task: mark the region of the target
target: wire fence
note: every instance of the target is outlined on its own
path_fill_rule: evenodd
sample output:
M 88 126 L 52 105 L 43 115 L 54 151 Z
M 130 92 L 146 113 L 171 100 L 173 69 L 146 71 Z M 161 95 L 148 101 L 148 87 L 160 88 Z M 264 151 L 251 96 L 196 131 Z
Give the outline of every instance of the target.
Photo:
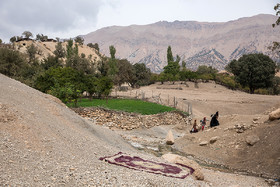
M 111 93 L 112 98 L 113 97 L 118 97 L 131 98 L 138 99 L 155 103 L 163 105 L 172 107 L 187 113 L 192 117 L 193 113 L 192 112 L 192 104 L 185 99 L 179 98 L 165 93 L 159 92 L 154 93 L 153 91 L 144 91 L 139 89 L 135 90 L 126 90 L 120 91 L 117 89 Z

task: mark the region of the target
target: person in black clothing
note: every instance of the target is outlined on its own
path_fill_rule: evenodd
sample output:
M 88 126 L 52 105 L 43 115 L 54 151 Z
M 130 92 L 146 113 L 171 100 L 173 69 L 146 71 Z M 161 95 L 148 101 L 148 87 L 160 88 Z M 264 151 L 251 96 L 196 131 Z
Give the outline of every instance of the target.
M 211 121 L 210 122 L 210 127 L 218 126 L 219 124 L 218 117 L 219 115 L 218 110 L 212 117 Z

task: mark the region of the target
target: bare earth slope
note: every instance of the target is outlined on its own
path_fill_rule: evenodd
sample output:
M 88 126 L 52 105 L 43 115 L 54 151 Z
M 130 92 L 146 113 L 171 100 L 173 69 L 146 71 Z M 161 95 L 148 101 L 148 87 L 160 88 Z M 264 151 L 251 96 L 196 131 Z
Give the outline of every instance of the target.
M 147 98 L 160 94 L 162 100 L 169 98 L 177 97 L 179 102 L 187 102 L 192 103 L 193 113 L 193 119 L 201 120 L 205 116 L 210 121 L 210 115 L 219 110 L 219 117 L 220 125 L 216 128 L 209 128 L 209 121 L 207 123 L 206 131 L 190 134 L 191 125 L 187 125 L 183 123 L 179 124 L 174 124 L 173 131 L 181 134 L 175 141 L 174 148 L 175 148 L 189 155 L 192 155 L 198 159 L 206 162 L 209 164 L 213 163 L 225 165 L 229 168 L 240 171 L 244 171 L 255 175 L 275 178 L 279 178 L 280 174 L 280 127 L 280 119 L 272 122 L 268 121 L 268 113 L 273 110 L 280 107 L 280 96 L 274 96 L 251 94 L 238 91 L 233 91 L 214 83 L 199 83 L 196 88 L 194 83 L 188 82 L 188 87 L 183 84 L 156 84 L 141 88 L 136 92 L 140 93 L 144 92 Z M 247 144 L 246 139 L 253 136 L 260 139 L 252 146 Z M 217 141 L 211 145 L 209 142 L 212 137 L 217 137 Z M 207 141 L 209 143 L 205 146 L 198 145 L 203 141 Z M 179 87 L 182 89 L 170 89 Z
M 0 74 L 0 156 L 0 186 L 60 186 L 64 185 L 69 186 L 177 186 L 197 186 L 201 185 L 206 186 L 212 185 L 217 186 L 228 186 L 234 184 L 242 186 L 267 186 L 263 179 L 239 175 L 222 173 L 204 169 L 206 181 L 195 181 L 192 177 L 188 177 L 184 180 L 161 176 L 133 170 L 109 164 L 98 160 L 99 157 L 115 154 L 120 151 L 140 156 L 144 158 L 159 161 L 160 158 L 153 157 L 137 151 L 112 131 L 93 124 L 77 115 L 58 100 L 52 96 L 44 94 L 5 76 Z

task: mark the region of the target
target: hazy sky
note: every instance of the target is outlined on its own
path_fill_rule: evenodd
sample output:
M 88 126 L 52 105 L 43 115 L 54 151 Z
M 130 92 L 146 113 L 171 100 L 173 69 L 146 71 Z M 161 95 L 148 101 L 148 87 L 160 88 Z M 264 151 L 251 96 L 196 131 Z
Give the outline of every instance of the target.
M 274 0 L 0 0 L 0 38 L 7 43 L 12 36 L 19 36 L 26 30 L 33 32 L 34 37 L 38 34 L 43 34 L 53 38 L 57 37 L 64 38 L 74 37 L 81 34 L 86 34 L 103 27 L 115 25 L 124 26 L 135 24 L 142 25 L 164 20 L 172 22 L 176 20 L 183 21 L 195 20 L 196 21 L 219 22 L 223 22 L 237 19 L 241 17 L 247 17 L 259 14 L 275 14 L 273 7 L 280 1 Z

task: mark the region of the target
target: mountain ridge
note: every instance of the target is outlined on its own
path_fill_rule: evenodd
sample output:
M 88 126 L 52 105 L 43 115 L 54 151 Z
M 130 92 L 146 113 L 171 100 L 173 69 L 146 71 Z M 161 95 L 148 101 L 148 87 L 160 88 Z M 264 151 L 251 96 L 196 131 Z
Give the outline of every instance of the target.
M 116 56 L 119 58 L 127 58 L 132 64 L 137 63 L 144 63 L 154 72 L 160 73 L 166 64 L 166 49 L 170 44 L 174 57 L 177 53 L 182 60 L 186 60 L 188 69 L 195 69 L 200 65 L 211 65 L 221 71 L 231 60 L 236 59 L 246 53 L 261 52 L 275 58 L 274 54 L 266 48 L 280 37 L 280 28 L 272 28 L 272 25 L 278 17 L 266 14 L 262 14 L 251 17 L 246 17 L 226 22 L 208 22 L 186 21 L 173 21 L 175 22 L 160 21 L 152 24 L 144 25 L 114 26 L 103 28 L 83 36 L 86 43 L 98 43 L 102 53 L 109 56 L 109 46 L 114 45 L 117 50 Z M 213 50 L 225 57 L 221 61 L 215 54 L 209 53 L 207 57 L 198 59 L 196 55 L 205 50 Z

